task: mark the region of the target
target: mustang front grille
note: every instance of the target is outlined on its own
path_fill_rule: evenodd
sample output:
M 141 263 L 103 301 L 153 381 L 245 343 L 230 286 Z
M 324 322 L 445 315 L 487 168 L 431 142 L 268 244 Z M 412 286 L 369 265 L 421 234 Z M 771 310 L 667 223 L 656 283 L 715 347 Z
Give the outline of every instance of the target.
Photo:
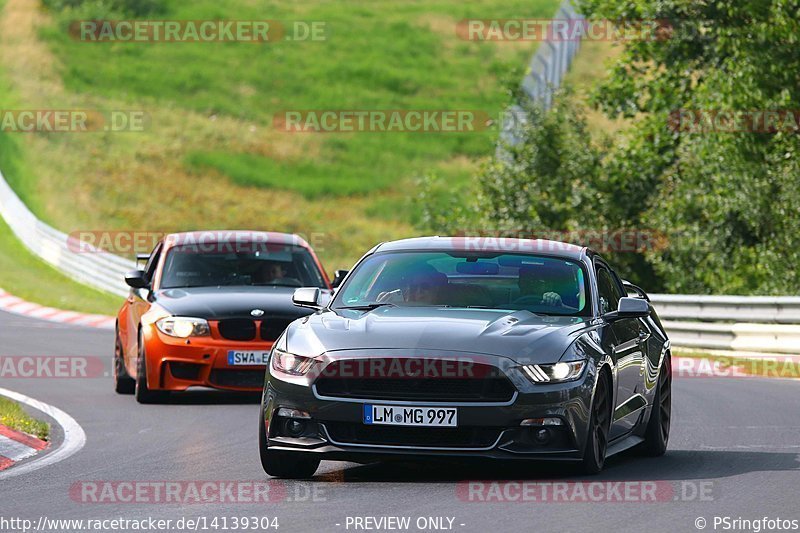
M 502 429 L 498 428 L 473 427 L 443 428 L 397 427 L 378 425 L 366 425 L 358 423 L 334 422 L 327 422 L 323 424 L 332 440 L 344 444 L 383 445 L 392 446 L 412 446 L 446 448 L 487 448 L 491 446 L 497 441 Z
M 452 377 L 453 374 L 443 374 L 420 377 L 410 377 L 398 376 L 390 371 L 386 372 L 374 372 L 373 369 L 388 369 L 397 368 L 396 361 L 384 358 L 385 364 L 376 364 L 375 360 L 371 360 L 364 366 L 358 366 L 359 361 L 345 360 L 333 362 L 326 367 L 315 382 L 317 393 L 324 396 L 354 399 L 379 400 L 457 402 L 507 402 L 512 400 L 516 390 L 509 380 L 497 369 L 489 365 L 475 365 L 469 368 L 470 375 Z M 426 367 L 423 362 L 414 368 L 437 368 L 436 364 Z M 354 374 L 353 369 L 367 369 Z

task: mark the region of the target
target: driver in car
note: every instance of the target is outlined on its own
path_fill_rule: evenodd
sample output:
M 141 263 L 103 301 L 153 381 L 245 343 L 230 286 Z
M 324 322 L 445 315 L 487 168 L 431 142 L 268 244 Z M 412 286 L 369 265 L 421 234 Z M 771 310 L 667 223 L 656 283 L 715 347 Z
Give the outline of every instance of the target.
M 254 283 L 258 285 L 267 285 L 271 284 L 286 285 L 294 285 L 300 283 L 296 279 L 287 277 L 287 272 L 284 266 L 278 262 L 269 262 L 261 267 L 254 278 Z
M 524 304 L 543 305 L 551 307 L 565 307 L 560 294 L 552 291 L 547 291 L 548 285 L 552 286 L 552 282 L 546 278 L 546 271 L 539 266 L 522 265 L 519 270 L 518 284 L 521 296 L 514 301 L 518 304 Z

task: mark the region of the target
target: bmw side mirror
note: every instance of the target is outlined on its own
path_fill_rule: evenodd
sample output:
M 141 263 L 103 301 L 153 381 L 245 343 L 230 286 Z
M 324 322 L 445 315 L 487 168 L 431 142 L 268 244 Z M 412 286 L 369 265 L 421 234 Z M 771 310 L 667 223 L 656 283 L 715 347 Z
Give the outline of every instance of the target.
M 321 292 L 319 288 L 313 287 L 308 287 L 304 288 L 299 288 L 295 290 L 292 297 L 292 301 L 296 306 L 317 309 L 321 309 L 320 299 Z
M 144 289 L 149 287 L 149 281 L 147 280 L 145 272 L 142 270 L 133 270 L 125 274 L 124 280 L 126 284 L 132 288 L 137 289 Z
M 335 273 L 334 278 L 332 281 L 331 286 L 335 289 L 339 287 L 349 271 L 347 270 L 336 270 Z
M 620 298 L 617 311 L 605 314 L 604 318 L 609 319 L 636 318 L 642 318 L 648 316 L 650 313 L 650 305 L 648 301 L 641 298 L 631 297 L 624 297 Z

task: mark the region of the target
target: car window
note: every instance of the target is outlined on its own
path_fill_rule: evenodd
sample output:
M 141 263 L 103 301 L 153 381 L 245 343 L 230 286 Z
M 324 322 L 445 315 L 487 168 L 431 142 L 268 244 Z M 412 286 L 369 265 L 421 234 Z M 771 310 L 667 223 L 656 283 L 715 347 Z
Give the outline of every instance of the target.
M 617 309 L 622 294 L 616 282 L 609 271 L 606 267 L 600 266 L 597 270 L 598 291 L 599 297 L 600 313 L 603 314 Z
M 171 247 L 167 253 L 162 276 L 161 289 L 220 286 L 245 286 L 326 287 L 322 275 L 308 250 L 300 246 L 259 243 L 250 244 L 237 248 L 231 243 L 205 243 L 201 246 L 190 244 Z
M 539 314 L 583 316 L 591 312 L 587 302 L 587 283 L 583 267 L 578 262 L 563 258 L 518 254 L 470 252 L 466 253 L 415 251 L 377 253 L 369 257 L 356 267 L 345 285 L 340 290 L 332 307 L 355 307 L 383 303 L 404 306 L 429 306 L 468 307 L 513 310 L 526 310 Z
M 154 275 L 156 270 L 161 253 L 162 247 L 162 243 L 158 243 L 151 253 L 149 258 L 144 268 L 145 275 L 148 280 L 152 281 Z

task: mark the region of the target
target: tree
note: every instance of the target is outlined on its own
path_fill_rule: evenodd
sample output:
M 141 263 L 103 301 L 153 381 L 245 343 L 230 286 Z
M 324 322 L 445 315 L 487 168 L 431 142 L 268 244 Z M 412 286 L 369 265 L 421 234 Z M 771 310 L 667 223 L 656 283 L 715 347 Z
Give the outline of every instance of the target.
M 673 120 L 681 110 L 702 111 L 708 115 L 724 111 L 739 116 L 771 110 L 785 111 L 784 118 L 797 118 L 800 107 L 800 8 L 795 0 L 716 1 L 608 0 L 585 0 L 580 4 L 588 19 L 614 19 L 630 25 L 637 21 L 658 21 L 662 28 L 658 39 L 629 41 L 606 82 L 596 89 L 593 102 L 608 114 L 637 117 L 632 128 L 616 139 L 604 166 L 606 190 L 619 192 L 605 208 L 606 216 L 665 231 L 669 239 L 669 247 L 645 254 L 670 291 L 709 293 L 796 293 L 800 276 L 794 266 L 798 253 L 794 238 L 799 228 L 798 192 L 800 137 L 798 128 L 781 131 L 694 132 L 680 131 Z

